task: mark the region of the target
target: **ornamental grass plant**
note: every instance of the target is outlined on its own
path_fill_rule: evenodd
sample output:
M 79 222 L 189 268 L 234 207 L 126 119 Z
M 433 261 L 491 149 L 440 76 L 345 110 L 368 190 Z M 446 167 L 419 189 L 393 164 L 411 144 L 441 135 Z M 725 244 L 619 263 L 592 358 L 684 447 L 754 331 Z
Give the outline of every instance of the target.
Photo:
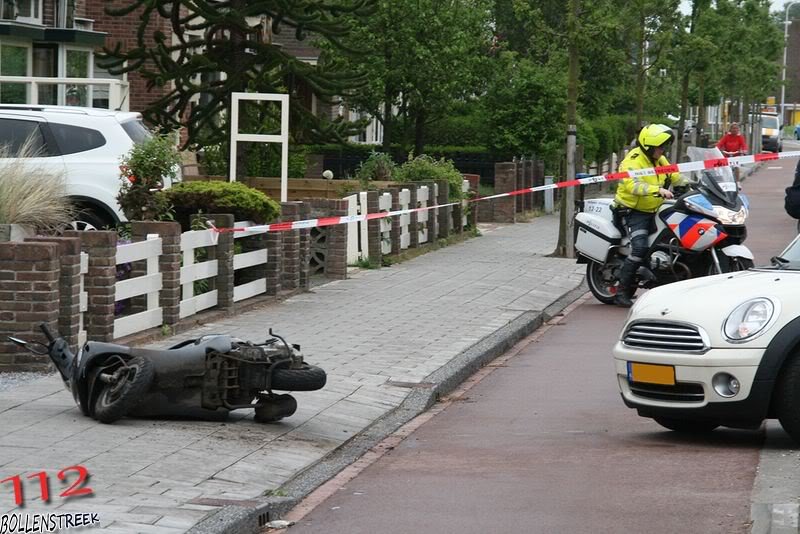
M 0 224 L 17 224 L 31 227 L 38 231 L 54 230 L 70 222 L 74 214 L 74 210 L 66 195 L 66 182 L 64 174 L 50 172 L 32 162 L 31 158 L 37 155 L 29 139 L 15 154 L 9 146 L 0 146 Z

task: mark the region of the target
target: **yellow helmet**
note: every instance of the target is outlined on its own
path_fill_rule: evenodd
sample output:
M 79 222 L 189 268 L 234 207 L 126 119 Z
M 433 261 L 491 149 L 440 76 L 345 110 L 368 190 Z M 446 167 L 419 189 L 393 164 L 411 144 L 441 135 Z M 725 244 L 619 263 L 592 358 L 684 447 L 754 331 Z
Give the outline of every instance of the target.
M 638 137 L 638 145 L 649 157 L 653 158 L 652 148 L 662 147 L 666 150 L 668 146 L 672 141 L 674 137 L 672 130 L 668 126 L 661 124 L 651 124 L 642 128 Z

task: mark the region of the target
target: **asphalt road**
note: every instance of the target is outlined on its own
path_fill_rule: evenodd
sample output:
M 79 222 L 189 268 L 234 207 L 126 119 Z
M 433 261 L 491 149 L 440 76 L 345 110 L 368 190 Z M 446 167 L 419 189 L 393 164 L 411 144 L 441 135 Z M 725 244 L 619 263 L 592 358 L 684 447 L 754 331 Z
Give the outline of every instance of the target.
M 519 344 L 517 353 L 372 465 L 343 486 L 291 529 L 292 534 L 308 533 L 519 532 L 543 533 L 662 532 L 744 533 L 750 531 L 752 493 L 757 480 L 764 431 L 719 430 L 705 437 L 689 438 L 671 433 L 623 406 L 617 389 L 610 352 L 627 311 L 587 300 L 554 325 Z M 757 264 L 767 263 L 795 236 L 795 223 L 782 212 L 783 188 L 790 184 L 796 159 L 766 165 L 742 186 L 752 200 L 748 245 L 755 251 Z M 779 430 L 771 448 L 787 447 Z

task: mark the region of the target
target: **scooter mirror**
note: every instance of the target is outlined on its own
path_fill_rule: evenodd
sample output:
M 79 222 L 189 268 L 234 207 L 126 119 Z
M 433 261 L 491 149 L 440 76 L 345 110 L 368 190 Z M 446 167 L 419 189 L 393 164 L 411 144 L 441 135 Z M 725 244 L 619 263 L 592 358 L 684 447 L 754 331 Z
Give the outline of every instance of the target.
M 47 355 L 49 351 L 47 347 L 40 343 L 36 342 L 28 342 L 24 340 L 9 336 L 8 337 L 9 340 L 17 345 L 26 349 L 35 354 L 40 355 Z

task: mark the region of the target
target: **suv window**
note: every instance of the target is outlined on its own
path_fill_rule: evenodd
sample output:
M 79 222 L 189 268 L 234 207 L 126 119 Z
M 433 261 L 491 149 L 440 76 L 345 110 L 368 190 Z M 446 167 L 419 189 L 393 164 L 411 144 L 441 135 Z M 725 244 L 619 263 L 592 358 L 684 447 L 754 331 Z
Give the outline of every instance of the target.
M 0 143 L 5 150 L 0 151 L 0 157 L 17 157 L 21 148 L 25 145 L 26 141 L 30 138 L 29 146 L 31 150 L 31 155 L 41 157 L 52 155 L 48 151 L 39 123 L 35 121 L 11 119 L 0 118 Z
M 91 150 L 102 146 L 106 144 L 106 138 L 98 131 L 93 129 L 69 125 L 54 123 L 49 123 L 50 129 L 60 149 L 62 155 L 66 155 Z
M 121 123 L 122 127 L 135 144 L 140 144 L 142 143 L 152 136 L 151 132 L 145 127 L 142 121 L 138 120 L 133 120 Z

